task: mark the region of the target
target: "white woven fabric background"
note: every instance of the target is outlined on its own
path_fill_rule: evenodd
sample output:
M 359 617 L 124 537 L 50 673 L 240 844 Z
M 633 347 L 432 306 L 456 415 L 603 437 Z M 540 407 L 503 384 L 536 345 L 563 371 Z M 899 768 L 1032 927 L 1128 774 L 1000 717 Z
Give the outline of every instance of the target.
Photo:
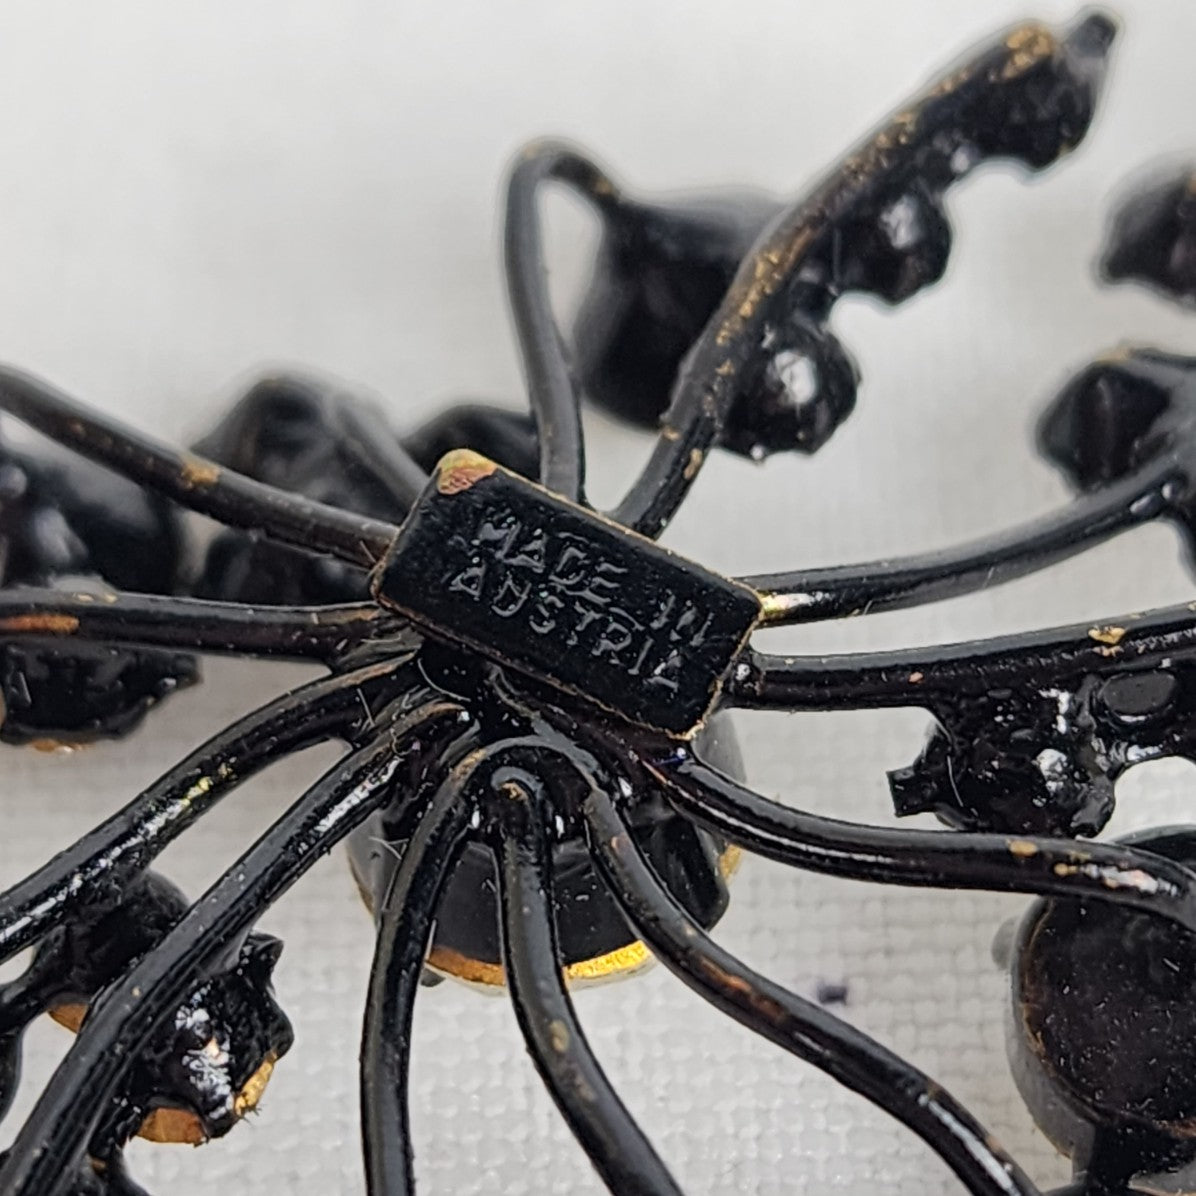
M 0 354 L 172 440 L 197 434 L 261 367 L 294 365 L 335 375 L 381 395 L 397 424 L 412 425 L 455 395 L 522 401 L 499 272 L 497 198 L 503 166 L 521 141 L 548 131 L 581 140 L 634 189 L 740 183 L 791 193 L 967 43 L 1024 15 L 1024 0 L 684 3 L 680 0 L 439 4 L 366 0 L 177 4 L 44 2 L 0 10 Z M 949 196 L 958 237 L 946 283 L 893 313 L 850 299 L 834 315 L 865 374 L 857 413 L 816 459 L 711 460 L 667 542 L 728 573 L 824 564 L 949 544 L 1052 508 L 1067 498 L 1063 484 L 1031 451 L 1031 421 L 1070 371 L 1125 337 L 1196 352 L 1196 321 L 1135 290 L 1099 291 L 1090 275 L 1111 191 L 1147 159 L 1196 147 L 1196 6 L 1181 0 L 1123 0 L 1126 26 L 1104 108 L 1088 144 L 1071 161 L 1029 186 L 1008 168 L 985 168 Z M 959 1189 L 943 1165 L 900 1127 L 798 1062 L 723 1020 L 659 969 L 636 981 L 581 993 L 577 1005 L 596 1049 L 684 1185 L 692 1193 L 948 1193 Z M 756 966 L 808 996 L 822 979 L 850 986 L 845 1016 L 920 1064 L 967 1102 L 1045 1184 L 1067 1172 L 1033 1128 L 1007 1077 L 1002 1042 L 1004 979 L 989 958 L 992 934 L 1024 901 L 889 890 L 809 877 L 749 859 L 718 937 Z M 287 944 L 276 979 L 298 1037 L 253 1121 L 205 1149 L 137 1145 L 131 1157 L 153 1193 L 360 1194 L 354 1069 L 372 930 L 339 852 L 316 868 L 263 922 Z M 413 1090 L 415 1145 L 426 1192 L 589 1193 L 600 1189 L 527 1063 L 507 1005 L 449 984 L 420 997 Z M 120 804 L 210 732 L 305 675 L 301 668 L 213 661 L 204 685 L 173 699 L 131 740 L 71 754 L 0 753 L 0 881 L 10 882 Z M 836 649 L 936 642 L 1112 614 L 1192 597 L 1174 532 L 1156 526 L 1032 580 L 921 611 L 772 635 L 768 645 Z M 884 772 L 916 755 L 928 717 L 916 712 L 739 719 L 752 783 L 784 801 L 863 820 L 890 818 Z M 164 869 L 196 895 L 332 755 L 325 751 L 287 762 L 236 796 L 167 854 Z M 1196 793 L 1189 764 L 1147 765 L 1122 783 L 1117 830 L 1183 817 Z M 595 416 L 588 426 L 593 493 L 611 499 L 646 453 L 649 439 Z M 552 220 L 564 293 L 584 274 L 588 227 L 563 204 Z M 29 1079 L 44 1077 L 69 1036 L 47 1023 L 28 1036 Z M 1041 0 L 1039 16 L 1069 18 L 1064 0 Z

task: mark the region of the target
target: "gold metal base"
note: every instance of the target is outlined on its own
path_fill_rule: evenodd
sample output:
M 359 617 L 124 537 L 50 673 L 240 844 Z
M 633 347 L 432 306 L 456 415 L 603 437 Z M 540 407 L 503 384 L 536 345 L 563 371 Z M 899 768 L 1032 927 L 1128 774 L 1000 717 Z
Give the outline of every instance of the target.
M 564 978 L 570 987 L 585 987 L 609 982 L 640 973 L 656 961 L 642 940 L 633 940 L 628 943 L 602 955 L 568 964 L 563 969 Z M 501 964 L 472 958 L 450 948 L 434 946 L 426 958 L 425 966 L 436 975 L 462 983 L 481 991 L 496 994 L 506 987 L 505 973 Z M 742 850 L 732 843 L 726 847 L 719 858 L 719 868 L 724 880 L 731 880 L 742 860 Z M 372 916 L 374 912 L 371 894 L 352 868 L 361 898 Z
M 171 1106 L 163 1106 L 150 1111 L 140 1125 L 137 1136 L 153 1142 L 195 1145 L 201 1145 L 210 1139 L 199 1116 L 189 1110 Z M 234 1112 L 238 1119 L 255 1110 L 268 1084 L 278 1057 L 272 1052 L 263 1061 L 259 1067 L 249 1078 L 234 1099 Z M 85 1003 L 68 1003 L 51 1008 L 48 1012 L 51 1019 L 74 1033 L 78 1032 L 88 1009 Z

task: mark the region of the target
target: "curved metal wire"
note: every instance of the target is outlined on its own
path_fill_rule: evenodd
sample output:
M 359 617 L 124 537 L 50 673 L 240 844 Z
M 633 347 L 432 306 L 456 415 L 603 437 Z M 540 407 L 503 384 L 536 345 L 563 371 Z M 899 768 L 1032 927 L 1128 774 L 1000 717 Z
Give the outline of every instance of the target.
M 1095 899 L 1157 915 L 1188 931 L 1196 931 L 1196 872 L 1174 861 L 1140 849 L 1113 843 L 951 831 L 920 831 L 855 824 L 819 816 L 773 802 L 698 761 L 684 758 L 664 767 L 636 758 L 636 763 L 655 778 L 678 809 L 688 817 L 762 856 L 813 872 L 887 884 L 988 890 Z
M 574 502 L 584 500 L 585 463 L 579 389 L 574 379 L 564 342 L 552 311 L 537 202 L 539 189 L 550 180 L 563 183 L 601 209 L 619 202 L 614 184 L 595 164 L 571 147 L 552 142 L 536 142 L 525 148 L 509 174 L 504 248 L 509 301 L 524 366 L 531 410 L 536 422 L 540 453 L 540 483 Z
M 962 595 L 1011 581 L 1070 558 L 1118 534 L 1154 520 L 1171 509 L 1167 496 L 1186 474 L 1175 459 L 1163 459 L 1131 477 L 1073 501 L 1067 507 L 1008 530 L 951 548 L 913 556 L 825 568 L 746 576 L 738 579 L 760 593 L 763 605 L 762 626 L 797 624 L 900 609 Z
M 1039 1196 L 1038 1189 L 974 1118 L 938 1084 L 866 1035 L 755 972 L 713 942 L 660 883 L 613 800 L 591 781 L 585 809 L 591 853 L 633 927 L 665 965 L 704 998 L 751 1030 L 814 1065 L 898 1119 L 934 1149 L 975 1196 Z
M 686 815 L 765 855 L 804 867 L 893 882 L 1094 894 L 1194 924 L 1190 873 L 1145 853 L 1097 844 L 905 832 L 849 826 L 778 807 L 689 759 L 655 766 L 632 753 L 632 762 L 653 774 Z M 90 1130 L 78 1119 L 97 1116 L 128 1060 L 219 945 L 254 919 L 316 852 L 386 798 L 380 776 L 391 777 L 403 745 L 379 740 L 364 752 L 378 769 L 368 796 L 345 800 L 342 790 L 323 794 L 324 825 L 315 839 L 279 824 L 242 860 L 241 871 L 251 878 L 249 896 L 231 897 L 227 876 L 168 939 L 98 1003 L 88 1030 L 39 1104 L 0 1177 L 14 1194 L 54 1192 L 64 1184 Z M 646 861 L 620 861 L 614 837 L 593 847 L 615 894 L 665 959 L 725 1010 L 906 1118 L 912 1082 L 922 1083 L 917 1128 L 977 1192 L 1034 1192 L 1012 1166 L 985 1145 L 979 1127 L 914 1069 L 758 976 L 683 928 L 688 955 L 659 928 L 669 895 L 645 884 Z M 43 933 L 108 863 L 112 884 L 134 872 L 249 771 L 327 731 L 360 701 L 359 687 L 385 677 L 402 662 L 393 659 L 288 695 L 200 749 L 100 829 L 0 900 L 0 937 L 13 952 Z M 535 840 L 536 827 L 525 821 L 500 838 L 506 924 L 506 962 L 520 1019 L 541 1072 L 604 1177 L 619 1191 L 676 1192 L 676 1186 L 605 1083 L 573 1017 L 563 985 L 552 968 L 550 874 Z M 404 1106 L 411 1006 L 441 883 L 474 813 L 455 788 L 445 787 L 420 825 L 383 911 L 366 1034 L 363 1085 L 371 1193 L 409 1192 L 412 1179 Z M 282 640 L 321 652 L 379 633 L 375 614 L 363 606 L 267 611 L 258 625 L 253 608 L 121 595 L 111 609 L 52 592 L 20 591 L 0 597 L 4 634 L 67 634 L 64 626 L 27 620 L 77 618 L 83 636 L 134 643 L 196 644 L 195 629 L 227 616 L 221 630 L 202 640 L 207 650 L 254 651 L 259 626 L 263 648 Z M 921 672 L 919 697 L 946 691 L 982 656 L 990 672 L 1015 671 L 1027 640 L 858 658 L 746 658 L 725 686 L 727 702 L 740 705 L 908 704 L 910 674 Z M 1187 608 L 1127 621 L 1126 644 L 1140 661 L 1184 647 L 1196 634 Z M 1092 668 L 1092 640 L 1077 631 L 1041 633 L 1034 647 L 1066 667 Z M 577 1103 L 579 1078 L 608 1098 L 598 1110 Z M 592 826 L 612 830 L 600 797 L 591 799 Z M 216 931 L 203 929 L 214 906 L 221 917 Z M 865 1056 L 876 1073 L 861 1076 Z
M 121 1078 L 160 1023 L 239 935 L 322 853 L 395 794 L 395 778 L 445 758 L 442 723 L 461 735 L 481 735 L 460 703 L 439 699 L 373 716 L 361 688 L 388 681 L 405 660 L 393 659 L 288 694 L 209 741 L 118 814 L 0 899 L 0 947 L 14 953 L 110 886 L 117 888 L 249 773 L 288 751 L 352 728 L 353 753 L 317 783 L 223 876 L 168 935 L 96 1001 L 75 1045 L 50 1082 L 0 1170 L 4 1196 L 60 1196 Z M 809 869 L 876 880 L 1093 896 L 1141 908 L 1196 929 L 1196 879 L 1187 869 L 1134 849 L 1067 841 L 918 833 L 854 826 L 780 807 L 664 744 L 651 760 L 609 734 L 595 748 L 622 755 L 629 774 L 649 772 L 684 815 L 766 856 Z M 710 940 L 661 884 L 613 799 L 579 768 L 588 788 L 584 808 L 591 855 L 629 920 L 671 969 L 724 1012 L 859 1092 L 917 1132 L 978 1196 L 1034 1196 L 1037 1190 L 965 1110 L 929 1078 L 856 1030 L 749 969 Z M 910 164 L 910 142 L 933 137 L 940 108 L 966 70 L 935 89 L 917 117 L 905 112 L 764 235 L 687 360 L 657 449 L 614 516 L 633 529 L 656 536 L 675 511 L 719 434 L 780 294 L 820 238 Z M 586 1044 L 561 976 L 552 897 L 552 858 L 536 776 L 508 772 L 486 803 L 500 880 L 504 962 L 516 1012 L 537 1069 L 601 1176 L 618 1193 L 677 1194 L 677 1186 L 612 1089 Z M 413 1006 L 440 895 L 465 837 L 482 825 L 474 787 L 506 745 L 484 743 L 457 761 L 433 795 L 418 785 L 409 812 L 415 828 L 381 907 L 362 1049 L 363 1136 L 370 1196 L 413 1191 L 406 1090 Z M 18 371 L 0 370 L 0 407 L 50 437 L 191 509 L 292 545 L 369 569 L 386 551 L 399 528 L 290 494 L 198 457 L 162 447 Z M 1022 529 L 938 555 L 747 579 L 764 595 L 764 623 L 794 622 L 923 601 L 1024 573 L 1162 511 L 1172 463 Z M 329 659 L 393 626 L 375 605 L 266 609 L 123 594 L 109 607 L 53 591 L 0 594 L 0 639 L 25 635 Z M 538 432 L 541 481 L 568 498 L 584 502 L 584 452 L 577 391 L 549 302 L 536 200 L 543 182 L 563 181 L 601 209 L 620 200 L 608 178 L 568 147 L 541 143 L 515 165 L 509 185 L 506 236 L 508 284 Z M 749 651 L 723 688 L 727 705 L 802 708 L 905 704 L 947 693 L 980 658 L 987 676 L 1015 675 L 1027 650 L 1048 656 L 1059 670 L 1094 668 L 1092 639 L 1075 630 L 979 645 L 840 658 L 772 658 Z M 1144 662 L 1196 642 L 1196 622 L 1186 608 L 1127 623 L 1117 629 Z M 353 416 L 343 428 L 397 497 L 410 501 L 422 481 L 409 456 L 388 459 L 382 426 Z M 995 68 L 1009 58 L 1012 40 L 979 61 Z
M 749 648 L 727 678 L 721 691 L 724 702 L 731 707 L 795 711 L 904 706 L 929 706 L 961 694 L 1013 684 L 1048 663 L 1053 684 L 1075 677 L 1118 673 L 1128 666 L 1147 669 L 1173 657 L 1189 656 L 1196 647 L 1196 617 L 1189 603 L 1147 612 L 1129 614 L 1099 623 L 1091 622 L 1004 637 L 879 652 L 833 654 L 825 656 L 767 654 Z
M 427 750 L 421 735 L 433 720 L 458 717 L 458 706 L 437 700 L 405 716 L 323 776 L 200 899 L 165 938 L 98 998 L 67 1056 L 55 1072 L 17 1136 L 0 1173 L 0 1190 L 8 1196 L 61 1196 L 115 1087 L 154 1031 L 184 999 L 195 980 L 306 870 L 388 798 L 392 780 L 409 755 Z
M 165 847 L 239 785 L 280 757 L 337 736 L 363 718 L 365 694 L 406 666 L 404 657 L 392 658 L 299 687 L 251 713 L 211 738 L 103 823 L 0 896 L 0 963 L 8 960 L 85 905 L 100 907 L 149 864 Z
M 552 859 L 545 828 L 550 819 L 542 784 L 529 772 L 509 773 L 497 781 L 494 801 L 495 843 L 503 933 L 503 955 L 508 989 L 527 1048 L 560 1113 L 609 1189 L 620 1196 L 681 1196 L 681 1190 L 647 1138 L 622 1103 L 589 1046 L 566 989 L 554 920 Z
M 478 753 L 472 753 L 454 766 L 420 814 L 410 841 L 405 845 L 399 866 L 377 912 L 377 947 L 371 972 L 362 1037 L 360 1083 L 362 1139 L 367 1189 L 371 1196 L 397 1196 L 415 1191 L 414 1162 L 409 1123 L 408 1082 L 414 1004 L 429 946 L 439 896 L 477 812 L 476 800 L 465 796 L 478 761 Z
M 382 557 L 398 530 L 395 525 L 348 512 L 257 481 L 198 456 L 169 448 L 75 401 L 46 382 L 11 367 L 0 367 L 0 408 L 47 437 L 184 506 L 233 527 L 255 531 L 296 547 L 327 554 L 368 569 Z
M 186 649 L 203 653 L 266 656 L 298 660 L 330 660 L 345 653 L 359 643 L 403 626 L 400 620 L 371 602 L 308 606 L 259 606 L 172 596 L 126 592 L 98 595 L 25 587 L 0 590 L 0 638 L 5 640 L 32 637 L 118 645 Z
M 1043 33 L 1040 27 L 1027 24 L 934 83 L 912 104 L 904 106 L 843 163 L 835 166 L 816 185 L 770 224 L 739 266 L 730 288 L 690 349 L 679 372 L 660 435 L 647 464 L 611 515 L 616 521 L 647 535 L 657 537 L 675 513 L 719 436 L 731 407 L 760 358 L 771 327 L 782 325 L 792 307 L 787 291 L 827 238 L 847 227 L 854 214 L 881 195 L 893 198 L 914 161 L 923 165 L 945 146 L 945 157 L 936 170 L 947 178 L 960 177 L 945 159 L 956 146 L 961 99 L 999 80 L 1016 80 L 1027 64 L 1016 60 L 1018 45 Z M 1081 57 L 1094 80 L 1112 39 L 1113 27 L 1107 18 L 1097 13 L 1086 15 L 1063 42 L 1038 37 L 1045 52 Z M 973 140 L 971 166 L 989 154 L 1012 154 L 1029 166 L 1043 167 L 1049 159 L 1038 146 L 1019 154 L 1015 147 L 996 140 L 983 147 Z M 829 307 L 855 280 L 839 278 L 833 270 L 824 287 L 823 303 Z

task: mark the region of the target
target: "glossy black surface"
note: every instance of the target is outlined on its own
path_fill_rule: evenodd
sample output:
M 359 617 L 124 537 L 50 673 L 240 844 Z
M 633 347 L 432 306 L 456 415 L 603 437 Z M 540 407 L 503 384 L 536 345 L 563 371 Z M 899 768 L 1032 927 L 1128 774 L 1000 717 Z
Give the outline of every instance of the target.
M 1196 303 L 1196 172 L 1189 163 L 1156 171 L 1145 181 L 1136 183 L 1130 193 L 1120 201 L 1111 220 L 1101 266 L 1102 275 L 1109 281 L 1134 281 L 1147 286 L 1174 301 L 1189 305 Z
M 1133 764 L 1170 755 L 1191 756 L 1191 671 L 1196 630 L 1189 603 L 1174 608 L 1004 638 L 888 652 L 820 657 L 752 655 L 726 685 L 727 700 L 744 707 L 802 710 L 920 706 L 935 717 L 926 745 L 915 764 L 889 774 L 898 813 L 933 811 L 949 825 L 1009 833 L 1091 834 L 1103 827 L 1112 811 L 1113 781 Z
M 782 210 L 779 200 L 746 192 L 715 195 L 666 204 L 624 201 L 604 211 L 601 244 L 593 275 L 574 324 L 573 337 L 578 369 L 588 397 L 609 410 L 644 427 L 655 428 L 665 409 L 678 367 L 727 290 L 740 263 L 764 228 Z
M 555 795 L 549 840 L 553 869 L 555 937 L 561 962 L 578 979 L 602 979 L 641 967 L 644 961 L 635 936 L 592 865 L 577 812 L 585 790 L 575 773 L 550 752 L 536 758 L 537 775 L 551 780 Z M 435 929 L 430 938 L 428 961 L 436 975 L 450 975 L 480 984 L 501 985 L 503 962 L 496 861 L 486 834 L 474 827 L 462 840 L 452 874 L 444 882 L 439 896 Z M 666 887 L 700 925 L 708 929 L 720 919 L 729 904 L 728 878 L 735 860 L 723 835 L 697 827 L 674 808 L 664 787 L 647 775 L 636 779 L 636 801 L 632 820 L 636 839 Z M 400 810 L 381 810 L 349 839 L 350 860 L 359 885 L 373 911 L 382 909 L 413 832 L 410 818 Z M 451 685 L 459 700 L 466 694 L 474 711 L 487 710 L 488 738 L 502 742 L 560 742 L 551 727 L 530 717 L 523 703 L 488 691 L 484 680 L 454 669 Z M 728 718 L 716 715 L 696 736 L 695 746 L 724 773 L 741 778 L 744 768 Z M 434 674 L 447 664 L 434 649 L 422 655 L 420 669 Z
M 1092 118 L 1114 29 L 1107 16 L 1089 13 L 1062 37 L 1033 22 L 1014 30 L 933 84 L 771 223 L 740 264 L 729 288 L 689 349 L 675 381 L 658 440 L 649 462 L 613 513 L 618 521 L 654 537 L 664 528 L 698 473 L 694 467 L 718 441 L 736 401 L 752 388 L 773 357 L 772 344 L 795 314 L 824 321 L 840 295 L 860 290 L 897 303 L 941 276 L 949 246 L 948 227 L 940 207 L 943 190 L 987 158 L 1008 157 L 1032 169 L 1045 167 L 1080 142 Z
M 325 381 L 297 376 L 263 378 L 195 448 L 207 458 L 257 480 L 381 519 L 401 516 L 422 486 L 423 470 L 403 452 L 378 407 Z M 209 548 L 194 592 L 201 597 L 247 602 L 300 603 L 349 601 L 367 596 L 361 572 L 346 562 L 274 543 L 252 533 L 224 530 Z
M 555 497 L 476 454 L 461 452 L 443 459 L 389 552 L 372 576 L 372 591 L 380 603 L 434 631 L 440 629 L 491 658 L 636 723 L 679 735 L 691 734 L 711 709 L 719 683 L 760 615 L 755 592 L 722 578 Z
M 1020 576 L 1158 516 L 1193 530 L 1191 361 L 1148 349 L 1095 363 L 1065 388 L 1042 422 L 1041 445 L 1081 491 L 1069 508 L 977 542 L 916 557 L 725 580 L 653 545 L 716 445 L 750 456 L 818 448 L 853 408 L 858 376 L 826 322 L 839 295 L 859 290 L 896 304 L 942 276 L 951 242 L 942 199 L 949 184 L 992 156 L 1044 168 L 1087 131 L 1114 28 L 1091 14 L 1061 36 L 1036 23 L 1016 27 L 946 74 L 794 203 L 727 198 L 663 204 L 630 199 L 581 151 L 550 141 L 529 146 L 510 170 L 503 238 L 509 298 L 531 415 L 465 404 L 400 437 L 372 404 L 327 381 L 279 376 L 259 384 L 191 454 L 152 442 L 19 371 L 0 368 L 0 409 L 117 475 L 129 491 L 81 508 L 72 482 L 30 469 L 0 511 L 0 532 L 22 566 L 0 585 L 0 652 L 49 669 L 23 708 L 13 680 L 5 736 L 73 718 L 90 734 L 122 732 L 159 691 L 110 662 L 169 659 L 176 684 L 193 651 L 316 661 L 331 671 L 217 734 L 110 818 L 0 897 L 0 963 L 34 947 L 32 971 L 2 991 L 8 1094 L 22 1026 L 45 1007 L 81 1027 L 0 1166 L 3 1196 L 138 1196 L 119 1155 L 126 1138 L 185 1106 L 205 1137 L 225 1131 L 291 1037 L 268 989 L 277 946 L 251 927 L 316 860 L 343 838 L 378 931 L 360 1052 L 363 1146 L 370 1196 L 410 1193 L 415 1173 L 408 1109 L 414 1002 L 423 981 L 446 975 L 508 989 L 533 1063 L 598 1174 L 614 1192 L 675 1196 L 679 1186 L 620 1099 L 585 1036 L 568 985 L 632 971 L 652 953 L 709 1003 L 901 1119 L 979 1196 L 1035 1196 L 1036 1186 L 965 1108 L 931 1078 L 846 1023 L 749 968 L 705 933 L 723 911 L 737 847 L 810 871 L 889 884 L 991 889 L 1049 896 L 1035 917 L 1066 928 L 1032 936 L 1019 958 L 1028 1051 L 1067 1079 L 1069 1109 L 1101 1134 L 1067 1137 L 1085 1196 L 1129 1196 L 1142 1168 L 1182 1164 L 1190 1147 L 1188 946 L 1196 928 L 1196 877 L 1187 848 L 1073 839 L 1104 827 L 1118 775 L 1141 760 L 1192 753 L 1196 612 L 1189 606 L 976 643 L 836 656 L 770 656 L 743 641 L 749 629 L 915 605 Z M 918 761 L 890 777 L 898 813 L 932 810 L 959 833 L 851 824 L 766 798 L 746 787 L 724 709 L 830 710 L 917 705 L 932 715 L 932 735 Z M 192 906 L 146 869 L 165 847 L 254 773 L 286 754 L 335 738 L 348 749 Z M 571 344 L 548 302 L 539 200 L 549 184 L 568 187 L 597 213 L 606 239 Z M 581 393 L 644 424 L 664 419 L 650 462 L 608 520 L 587 502 Z M 192 570 L 178 551 L 166 500 L 225 525 Z M 35 508 L 72 528 L 72 557 L 54 557 Z M 144 577 L 116 573 L 149 555 L 147 541 L 111 556 L 113 542 L 166 535 Z M 122 593 L 62 589 L 68 565 Z M 661 642 L 625 656 L 646 626 Z M 1044 1125 L 1050 1120 L 1032 1083 L 1026 1093 Z M 197 1049 L 220 1066 L 193 1071 Z
M 817 451 L 853 409 L 859 376 L 850 356 L 826 326 L 832 307 L 845 292 L 862 292 L 896 305 L 943 277 L 953 234 L 942 202 L 945 189 L 989 157 L 1011 157 L 1034 169 L 1048 165 L 1082 138 L 1091 119 L 1112 25 L 1095 14 L 1060 41 L 1042 27 L 1026 26 L 931 90 L 920 104 L 902 112 L 850 161 L 850 170 L 834 170 L 806 204 L 792 208 L 747 192 L 670 205 L 632 201 L 615 193 L 598 206 L 604 231 L 595 276 L 574 329 L 579 369 L 586 392 L 606 407 L 649 427 L 666 422 L 654 469 L 644 475 L 643 495 L 667 476 L 668 508 L 633 492 L 616 513 L 623 522 L 657 535 L 691 478 L 683 468 L 691 453 L 704 454 L 715 442 L 757 460 L 781 450 Z
M 85 461 L 47 450 L 16 449 L 0 443 L 0 586 L 59 586 L 92 594 L 96 601 L 105 601 L 115 588 L 169 593 L 181 563 L 182 541 L 176 516 L 166 503 L 133 484 Z M 0 697 L 4 703 L 0 738 L 7 742 L 54 741 L 85 742 L 98 737 L 124 734 L 138 723 L 149 708 L 171 692 L 198 679 L 197 662 L 185 654 L 124 649 L 85 643 L 68 652 L 60 643 L 30 642 L 0 645 Z
M 1040 421 L 1039 439 L 1042 452 L 1063 470 L 1078 489 L 1090 493 L 1138 479 L 1143 484 L 1141 503 L 1149 503 L 1147 485 L 1160 494 L 1163 513 L 1177 522 L 1192 554 L 1196 532 L 1196 359 L 1147 347 L 1126 347 L 1082 371 L 1062 391 Z
M 406 513 L 441 456 L 456 448 L 483 444 L 496 462 L 525 476 L 535 476 L 539 464 L 534 423 L 526 416 L 477 403 L 448 409 L 400 440 L 375 405 L 328 381 L 298 376 L 264 378 L 194 447 L 208 458 L 252 478 L 366 515 L 399 519 Z M 225 528 L 206 549 L 199 574 L 190 587 L 197 596 L 225 601 L 308 604 L 351 601 L 369 596 L 366 572 L 348 562 L 272 541 L 254 533 Z
M 1167 928 L 1147 916 L 1089 901 L 1051 900 L 1037 903 L 1023 919 L 1014 954 L 1008 1047 L 1013 1074 L 1038 1124 L 1057 1147 L 1067 1153 L 1092 1190 L 1121 1191 L 1137 1175 L 1177 1171 L 1196 1159 L 1192 1127 L 1196 1122 L 1196 936 Z M 1186 864 L 1196 863 L 1196 837 L 1191 828 L 1174 828 L 1131 835 L 1132 844 Z
M 293 1037 L 290 1025 L 272 996 L 271 973 L 282 949 L 280 940 L 254 932 L 210 975 L 198 983 L 175 1010 L 173 1021 L 161 1026 L 126 1073 L 109 1108 L 96 1125 L 87 1151 L 91 1161 L 117 1167 L 122 1147 L 137 1133 L 159 1140 L 199 1142 L 226 1134 L 257 1102 L 259 1094 L 245 1095 L 252 1079 L 289 1050 Z M 41 940 L 25 973 L 0 988 L 0 1110 L 10 1106 L 20 1071 L 20 1043 L 28 1021 L 47 1011 L 69 1028 L 76 1030 L 96 996 L 154 948 L 181 919 L 191 904 L 175 886 L 154 872 L 142 872 L 129 886 L 113 891 L 110 902 L 93 901 L 83 918 L 58 926 Z

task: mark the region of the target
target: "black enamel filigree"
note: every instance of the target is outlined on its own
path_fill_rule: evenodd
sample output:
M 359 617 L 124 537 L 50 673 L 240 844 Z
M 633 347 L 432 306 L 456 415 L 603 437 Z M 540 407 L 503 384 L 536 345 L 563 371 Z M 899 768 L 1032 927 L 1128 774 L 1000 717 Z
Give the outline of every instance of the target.
M 592 1053 L 571 1001 L 573 984 L 632 972 L 653 956 L 726 1015 L 832 1076 L 906 1124 L 978 1196 L 1033 1196 L 1039 1189 L 963 1106 L 927 1075 L 830 1012 L 751 970 L 708 935 L 730 901 L 727 880 L 741 848 L 813 872 L 891 884 L 1001 890 L 1038 895 L 1014 947 L 1010 1060 L 1034 1118 L 1073 1159 L 1075 1196 L 1130 1196 L 1150 1174 L 1193 1162 L 1192 995 L 1196 964 L 1196 853 L 1184 827 L 1128 841 L 1100 841 L 1121 773 L 1144 759 L 1193 755 L 1196 714 L 1196 604 L 997 640 L 866 654 L 779 656 L 761 649 L 767 628 L 912 606 L 1020 577 L 1157 517 L 1196 527 L 1192 361 L 1151 348 L 1126 348 L 1078 373 L 1043 416 L 1039 444 L 1078 491 L 1064 509 L 984 539 L 921 556 L 725 579 L 655 543 L 716 447 L 748 456 L 817 451 L 854 410 L 860 377 L 828 321 L 840 296 L 859 291 L 896 305 L 943 277 L 952 242 L 943 199 L 951 184 L 992 158 L 1044 169 L 1081 141 L 1091 121 L 1114 26 L 1091 14 L 1061 35 L 1035 23 L 1013 29 L 946 74 L 793 203 L 745 194 L 667 202 L 630 197 L 580 151 L 551 141 L 528 147 L 508 180 L 505 252 L 510 301 L 529 392 L 530 416 L 473 401 L 399 435 L 383 406 L 316 377 L 263 379 L 191 452 L 162 447 L 15 369 L 0 369 L 0 409 L 73 453 L 61 461 L 0 450 L 0 737 L 12 742 L 121 736 L 213 652 L 318 662 L 329 672 L 222 730 L 103 823 L 0 896 L 0 963 L 32 947 L 28 969 L 0 987 L 0 1109 L 13 1101 L 26 1025 L 47 1011 L 78 1035 L 0 1163 L 3 1196 L 142 1196 L 122 1153 L 132 1136 L 195 1142 L 222 1136 L 256 1105 L 293 1038 L 270 979 L 282 944 L 252 928 L 266 909 L 340 840 L 378 933 L 362 1040 L 362 1129 L 367 1191 L 392 1196 L 415 1188 L 407 1087 L 415 994 L 449 977 L 508 991 L 532 1061 L 599 1175 L 613 1192 L 668 1196 L 680 1189 Z M 931 731 L 919 757 L 889 777 L 897 813 L 935 812 L 946 830 L 856 825 L 769 800 L 746 787 L 728 710 L 822 710 L 921 706 Z M 150 867 L 160 852 L 246 779 L 282 756 L 334 739 L 347 751 L 194 905 Z M 570 338 L 560 333 L 547 294 L 538 198 L 549 182 L 569 188 L 591 206 L 603 230 L 596 271 Z M 1187 194 L 1170 183 L 1118 216 L 1105 269 L 1185 298 Z M 648 464 L 611 512 L 586 500 L 581 394 L 658 433 Z M 222 529 L 201 543 L 188 535 L 180 510 L 209 515 Z

